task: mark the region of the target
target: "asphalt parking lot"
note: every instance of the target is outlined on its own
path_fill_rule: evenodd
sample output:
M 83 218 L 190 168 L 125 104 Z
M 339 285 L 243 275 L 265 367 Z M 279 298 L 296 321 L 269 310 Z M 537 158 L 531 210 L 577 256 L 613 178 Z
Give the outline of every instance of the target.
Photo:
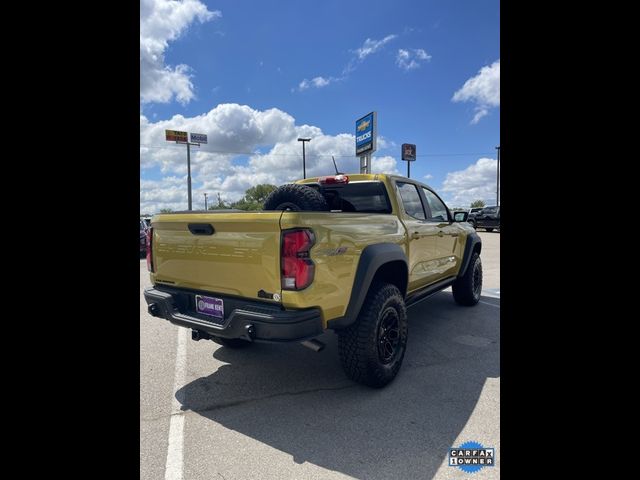
M 298 344 L 279 346 L 256 344 L 244 350 L 229 350 L 209 341 L 192 342 L 189 331 L 148 315 L 142 292 L 150 284 L 145 260 L 140 260 L 140 479 L 149 479 L 348 479 L 466 479 L 472 476 L 447 464 L 448 449 L 470 440 L 496 449 L 496 465 L 472 474 L 474 479 L 499 479 L 500 470 L 500 296 L 499 233 L 482 231 L 484 287 L 481 303 L 472 308 L 455 305 L 449 289 L 409 308 L 409 343 L 403 366 L 397 378 L 387 387 L 377 391 L 353 383 L 344 376 L 338 360 L 336 335 L 323 334 L 327 347 L 318 354 Z

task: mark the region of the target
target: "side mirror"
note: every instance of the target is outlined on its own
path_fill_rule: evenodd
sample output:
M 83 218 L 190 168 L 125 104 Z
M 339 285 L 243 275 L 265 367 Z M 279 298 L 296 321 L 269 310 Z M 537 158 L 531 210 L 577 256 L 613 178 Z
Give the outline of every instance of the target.
M 457 222 L 466 222 L 468 217 L 468 212 L 460 212 L 460 211 L 454 213 L 454 221 Z

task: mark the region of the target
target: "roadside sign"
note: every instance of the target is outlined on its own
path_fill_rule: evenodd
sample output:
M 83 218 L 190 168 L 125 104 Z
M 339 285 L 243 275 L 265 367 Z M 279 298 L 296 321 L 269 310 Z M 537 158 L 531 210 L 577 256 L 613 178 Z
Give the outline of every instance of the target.
M 374 111 L 357 120 L 356 121 L 356 155 L 359 156 L 373 153 L 376 149 L 377 121 L 377 113 Z
M 205 134 L 191 133 L 190 135 L 191 141 L 192 143 L 196 143 L 207 144 L 207 135 Z
M 166 137 L 166 141 L 173 141 L 188 142 L 188 136 L 187 132 L 170 130 L 165 130 Z
M 416 145 L 414 144 L 402 144 L 401 148 L 402 160 L 405 161 L 415 161 L 416 159 Z

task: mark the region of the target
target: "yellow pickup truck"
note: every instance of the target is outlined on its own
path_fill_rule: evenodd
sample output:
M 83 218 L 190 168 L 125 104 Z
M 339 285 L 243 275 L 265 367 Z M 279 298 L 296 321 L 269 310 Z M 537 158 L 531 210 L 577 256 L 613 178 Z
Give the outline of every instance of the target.
M 382 387 L 394 379 L 400 369 L 406 348 L 408 333 L 406 307 L 451 285 L 455 302 L 468 307 L 478 303 L 482 287 L 481 240 L 466 220 L 467 212 L 456 212 L 455 218 L 435 192 L 425 184 L 400 176 L 377 174 L 342 174 L 311 178 L 278 187 L 267 199 L 263 211 L 249 212 L 228 210 L 179 212 L 153 215 L 147 238 L 147 263 L 153 287 L 144 290 L 149 313 L 191 330 L 193 340 L 209 339 L 230 348 L 248 347 L 253 342 L 300 342 L 318 352 L 325 345 L 316 338 L 329 329 L 338 334 L 339 355 L 344 371 L 352 380 L 373 387 Z

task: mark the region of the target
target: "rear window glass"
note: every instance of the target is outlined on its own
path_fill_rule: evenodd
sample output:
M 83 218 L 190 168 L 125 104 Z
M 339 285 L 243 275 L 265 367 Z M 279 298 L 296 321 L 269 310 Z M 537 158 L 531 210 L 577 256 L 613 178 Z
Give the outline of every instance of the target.
M 331 210 L 341 210 L 345 212 L 387 213 L 391 213 L 391 208 L 384 184 L 381 182 L 365 182 L 361 183 L 350 183 L 344 186 L 336 187 L 325 187 L 321 190 L 323 194 L 330 206 Z

